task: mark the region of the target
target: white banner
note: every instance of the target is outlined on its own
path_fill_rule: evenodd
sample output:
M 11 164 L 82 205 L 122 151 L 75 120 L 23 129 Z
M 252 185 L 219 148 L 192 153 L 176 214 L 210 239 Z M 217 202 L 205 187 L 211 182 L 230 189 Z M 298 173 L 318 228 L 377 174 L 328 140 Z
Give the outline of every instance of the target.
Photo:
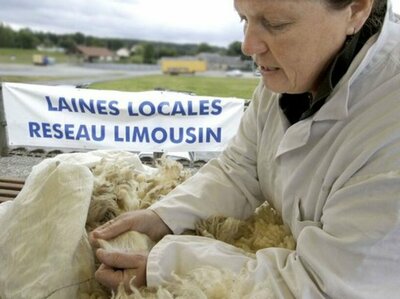
M 82 89 L 62 86 L 51 86 L 11 83 L 3 83 L 3 97 L 7 126 L 9 146 L 23 146 L 86 149 L 117 149 L 133 151 L 221 151 L 236 132 L 244 109 L 244 100 L 233 98 L 225 98 L 202 96 L 194 96 L 182 93 L 161 91 L 127 92 Z

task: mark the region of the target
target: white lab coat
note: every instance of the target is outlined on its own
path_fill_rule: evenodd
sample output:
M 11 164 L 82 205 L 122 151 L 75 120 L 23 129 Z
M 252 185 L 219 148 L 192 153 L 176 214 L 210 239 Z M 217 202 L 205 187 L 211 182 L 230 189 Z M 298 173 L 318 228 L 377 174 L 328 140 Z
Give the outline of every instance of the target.
M 200 237 L 171 235 L 160 241 L 149 254 L 147 278 L 149 287 L 162 284 L 171 279 L 171 272 L 184 273 L 200 265 L 209 265 L 238 271 L 243 267 L 247 268 L 255 281 L 272 280 L 273 292 L 277 298 L 400 298 L 400 24 L 389 5 L 383 28 L 379 35 L 372 36 L 353 61 L 347 72 L 335 88 L 326 104 L 314 115 L 291 126 L 279 108 L 279 95 L 269 91 L 261 83 L 256 90 L 251 104 L 244 115 L 237 135 L 219 158 L 211 161 L 195 176 L 176 188 L 172 193 L 151 207 L 177 235 L 188 229 L 192 229 L 196 221 L 216 214 L 244 218 L 249 216 L 265 199 L 281 213 L 284 221 L 290 228 L 297 242 L 296 251 L 277 248 L 259 250 L 254 259 L 231 246 L 218 241 Z

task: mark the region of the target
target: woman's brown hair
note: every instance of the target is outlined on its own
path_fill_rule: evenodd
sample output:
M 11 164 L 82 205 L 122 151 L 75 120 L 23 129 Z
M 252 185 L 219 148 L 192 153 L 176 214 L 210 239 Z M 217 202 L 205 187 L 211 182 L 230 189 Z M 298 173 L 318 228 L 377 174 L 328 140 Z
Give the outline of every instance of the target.
M 387 0 L 374 0 L 373 9 L 372 7 L 371 13 L 364 25 L 365 26 L 371 29 L 374 28 L 380 28 L 382 25 L 384 20 L 386 9 L 387 4 Z M 342 9 L 346 7 L 351 4 L 354 0 L 323 0 L 330 8 L 338 10 Z

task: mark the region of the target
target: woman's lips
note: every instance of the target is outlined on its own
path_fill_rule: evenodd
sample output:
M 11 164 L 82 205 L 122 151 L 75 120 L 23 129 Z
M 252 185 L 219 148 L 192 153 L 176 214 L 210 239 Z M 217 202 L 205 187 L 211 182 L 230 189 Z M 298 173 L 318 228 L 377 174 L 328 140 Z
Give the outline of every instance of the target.
M 267 72 L 276 71 L 280 69 L 278 67 L 266 66 L 262 66 L 260 67 L 261 71 Z

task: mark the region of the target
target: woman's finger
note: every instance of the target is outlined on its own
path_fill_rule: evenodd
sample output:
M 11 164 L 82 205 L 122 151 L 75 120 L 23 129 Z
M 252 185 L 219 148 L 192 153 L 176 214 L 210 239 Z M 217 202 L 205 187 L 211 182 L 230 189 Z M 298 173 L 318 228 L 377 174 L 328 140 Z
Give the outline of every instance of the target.
M 125 289 L 128 294 L 132 291 L 131 283 L 136 284 L 137 279 L 136 276 L 136 269 L 120 269 L 122 270 L 112 268 L 102 264 L 96 272 L 95 275 L 95 279 L 101 284 L 108 288 L 116 291 L 121 284 L 123 284 Z M 137 287 L 143 286 L 146 280 L 141 279 Z
M 120 283 L 124 281 L 124 274 L 123 270 L 117 270 L 113 268 L 106 265 L 102 264 L 95 273 L 95 279 L 103 285 L 109 288 L 110 289 L 116 290 L 118 287 Z
M 91 232 L 91 237 L 94 239 L 103 239 L 107 240 L 115 237 L 126 231 L 130 230 L 130 226 L 128 221 L 127 221 L 126 217 L 118 217 L 116 218 L 111 220 L 100 226 Z
M 109 251 L 102 249 L 97 249 L 96 254 L 97 258 L 104 264 L 110 267 L 114 268 L 127 269 L 127 268 L 134 269 L 139 268 L 146 264 L 147 257 L 145 254 L 135 253 L 130 253 L 118 251 Z

